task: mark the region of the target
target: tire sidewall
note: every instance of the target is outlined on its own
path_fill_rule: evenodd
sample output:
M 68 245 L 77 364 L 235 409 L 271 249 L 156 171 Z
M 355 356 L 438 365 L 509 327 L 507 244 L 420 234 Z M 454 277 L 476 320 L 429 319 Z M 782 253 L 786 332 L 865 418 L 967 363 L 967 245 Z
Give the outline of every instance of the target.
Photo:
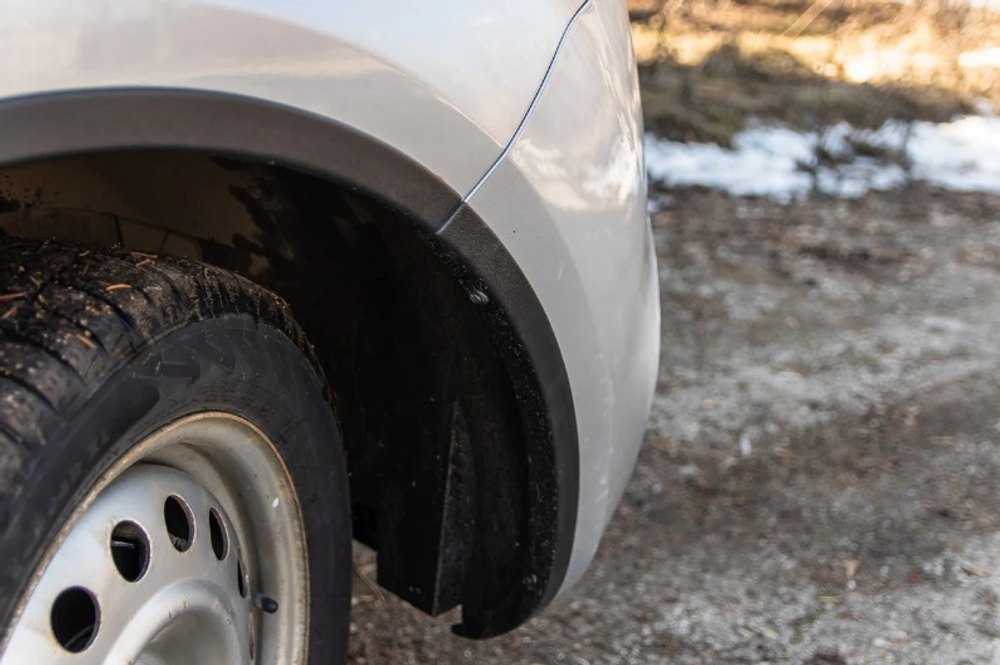
M 345 663 L 349 628 L 351 567 L 349 505 L 342 442 L 321 381 L 307 357 L 281 332 L 248 316 L 232 315 L 195 322 L 148 343 L 80 397 L 76 410 L 53 433 L 45 433 L 45 452 L 34 457 L 19 495 L 8 498 L 0 536 L 0 561 L 11 562 L 0 571 L 0 625 L 8 629 L 17 604 L 47 550 L 75 508 L 115 462 L 152 433 L 182 417 L 210 411 L 228 412 L 246 418 L 266 435 L 282 457 L 298 496 L 306 531 L 310 592 L 309 663 Z

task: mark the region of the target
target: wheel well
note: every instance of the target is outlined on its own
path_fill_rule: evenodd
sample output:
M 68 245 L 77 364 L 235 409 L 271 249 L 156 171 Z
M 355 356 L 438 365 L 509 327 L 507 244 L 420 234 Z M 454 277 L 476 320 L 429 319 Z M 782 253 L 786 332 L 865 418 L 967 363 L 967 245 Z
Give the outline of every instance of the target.
M 0 232 L 10 235 L 49 238 L 197 259 L 244 275 L 284 298 L 309 336 L 328 379 L 331 399 L 344 435 L 352 495 L 355 538 L 377 549 L 379 583 L 431 615 L 463 605 L 463 635 L 486 637 L 515 627 L 542 604 L 552 566 L 552 527 L 537 506 L 557 500 L 555 479 L 545 482 L 547 459 L 530 448 L 526 410 L 544 408 L 544 404 L 524 402 L 501 338 L 513 334 L 494 325 L 460 259 L 409 215 L 350 185 L 284 168 L 263 160 L 223 157 L 194 151 L 124 150 L 43 160 L 0 169 Z

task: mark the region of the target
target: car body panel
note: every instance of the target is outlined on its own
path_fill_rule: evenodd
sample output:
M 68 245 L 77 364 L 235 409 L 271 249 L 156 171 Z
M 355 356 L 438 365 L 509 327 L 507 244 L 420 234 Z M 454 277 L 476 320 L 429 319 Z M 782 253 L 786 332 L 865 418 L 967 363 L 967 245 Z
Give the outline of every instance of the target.
M 532 113 L 501 163 L 467 201 L 494 231 L 523 269 L 550 319 L 567 368 L 574 399 L 580 450 L 580 493 L 573 553 L 564 587 L 576 581 L 588 565 L 633 468 L 652 399 L 659 347 L 659 307 L 655 262 L 646 208 L 641 116 L 626 11 L 623 3 L 595 0 L 580 15 L 568 33 Z
M 502 5 L 486 0 L 457 0 L 435 4 L 434 11 L 405 0 L 372 3 L 308 0 L 281 2 L 277 0 L 105 0 L 99 3 L 70 0 L 7 0 L 0 17 L 0 98 L 84 88 L 147 86 L 206 90 L 252 96 L 333 118 L 385 142 L 428 168 L 461 194 L 466 194 L 501 153 L 524 115 L 544 75 L 565 27 L 582 0 L 513 0 Z

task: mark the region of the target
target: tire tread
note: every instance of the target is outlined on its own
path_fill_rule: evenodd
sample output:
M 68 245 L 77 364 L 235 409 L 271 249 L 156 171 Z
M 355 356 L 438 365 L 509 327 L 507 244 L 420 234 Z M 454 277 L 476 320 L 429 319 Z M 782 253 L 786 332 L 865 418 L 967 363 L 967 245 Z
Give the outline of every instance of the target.
M 16 493 L 19 484 L 12 480 L 20 469 L 30 468 L 33 457 L 43 454 L 47 437 L 62 422 L 69 419 L 102 380 L 155 339 L 192 322 L 235 313 L 250 316 L 283 332 L 309 359 L 318 376 L 323 377 L 305 337 L 284 300 L 243 278 L 206 264 L 114 249 L 60 244 L 45 241 L 0 237 L 0 299 L 0 327 L 0 501 Z

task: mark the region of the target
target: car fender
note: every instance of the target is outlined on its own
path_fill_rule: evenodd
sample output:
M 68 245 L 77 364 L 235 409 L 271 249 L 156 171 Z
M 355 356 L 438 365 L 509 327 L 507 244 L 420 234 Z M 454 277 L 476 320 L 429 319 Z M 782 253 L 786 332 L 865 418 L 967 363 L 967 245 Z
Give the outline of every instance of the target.
M 547 70 L 563 31 L 582 0 L 513 0 L 502 5 L 486 0 L 452 0 L 436 3 L 434 12 L 407 0 L 373 3 L 261 0 L 159 0 L 80 2 L 73 0 L 9 0 L 0 16 L 0 98 L 76 89 L 137 87 L 180 88 L 255 97 L 331 118 L 370 135 L 410 156 L 464 196 L 490 167 L 514 133 Z

